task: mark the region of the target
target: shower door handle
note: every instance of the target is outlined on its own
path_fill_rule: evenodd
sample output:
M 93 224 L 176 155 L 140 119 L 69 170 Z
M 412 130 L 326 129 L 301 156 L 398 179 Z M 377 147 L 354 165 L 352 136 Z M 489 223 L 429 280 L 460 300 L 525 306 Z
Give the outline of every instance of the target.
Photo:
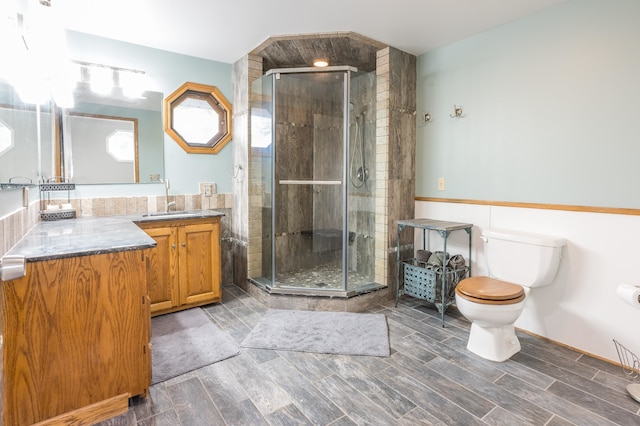
M 343 181 L 337 180 L 280 180 L 278 184 L 291 185 L 341 185 Z

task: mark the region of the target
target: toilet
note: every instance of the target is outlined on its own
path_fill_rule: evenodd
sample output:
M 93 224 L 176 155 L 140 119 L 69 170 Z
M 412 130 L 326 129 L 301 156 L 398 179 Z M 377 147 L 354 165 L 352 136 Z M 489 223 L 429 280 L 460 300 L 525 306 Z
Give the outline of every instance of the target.
M 554 279 L 560 262 L 562 247 L 567 243 L 561 238 L 510 230 L 490 229 L 482 233 L 486 258 L 490 276 L 476 276 L 464 279 L 456 286 L 455 293 L 456 305 L 460 313 L 472 323 L 468 342 L 467 349 L 479 356 L 492 361 L 503 362 L 522 349 L 515 333 L 514 324 L 523 311 L 530 289 L 550 285 Z

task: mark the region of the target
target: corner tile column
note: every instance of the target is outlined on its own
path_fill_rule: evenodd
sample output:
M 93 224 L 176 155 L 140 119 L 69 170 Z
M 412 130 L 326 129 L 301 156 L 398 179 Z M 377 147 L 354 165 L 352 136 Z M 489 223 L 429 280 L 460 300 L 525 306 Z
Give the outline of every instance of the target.
M 376 71 L 377 83 L 376 176 L 376 281 L 387 283 L 389 287 L 389 298 L 395 297 L 397 286 L 397 220 L 415 218 L 415 164 L 416 140 L 416 57 L 412 55 L 390 47 L 378 51 Z M 401 260 L 413 255 L 413 232 L 405 232 L 401 237 Z
M 251 82 L 262 75 L 262 58 L 256 55 L 248 54 L 233 64 L 233 142 L 234 176 L 232 183 L 233 203 L 231 231 L 231 241 L 233 256 L 234 284 L 244 289 L 247 288 L 249 249 L 249 218 L 250 176 L 251 168 L 249 163 L 250 137 L 250 102 Z

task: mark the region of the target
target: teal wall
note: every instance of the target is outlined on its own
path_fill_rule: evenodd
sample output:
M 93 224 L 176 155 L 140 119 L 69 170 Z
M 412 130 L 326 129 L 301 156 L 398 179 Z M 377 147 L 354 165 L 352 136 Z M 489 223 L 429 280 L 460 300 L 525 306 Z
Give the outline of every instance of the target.
M 67 38 L 70 59 L 144 71 L 151 82 L 149 90 L 162 92 L 165 97 L 187 81 L 216 86 L 231 103 L 232 99 L 232 65 L 151 48 L 76 32 L 68 31 Z M 171 193 L 197 193 L 199 189 L 198 182 L 216 182 L 218 192 L 231 192 L 231 175 L 233 167 L 232 141 L 216 155 L 200 154 L 188 154 L 166 133 L 162 132 L 164 139 L 165 175 L 171 182 Z
M 418 60 L 417 189 L 417 196 L 499 201 L 633 208 L 640 208 L 640 119 L 636 116 L 640 97 L 640 0 L 574 0 L 420 56 Z M 463 106 L 465 118 L 450 119 L 454 104 Z M 446 178 L 446 191 L 437 191 L 438 177 Z M 434 118 L 429 124 L 419 121 L 426 111 Z

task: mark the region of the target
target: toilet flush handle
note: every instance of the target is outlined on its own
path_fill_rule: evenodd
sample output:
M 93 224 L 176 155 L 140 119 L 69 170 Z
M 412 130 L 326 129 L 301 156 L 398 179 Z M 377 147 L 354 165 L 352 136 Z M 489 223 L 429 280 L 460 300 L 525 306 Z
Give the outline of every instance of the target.
M 488 243 L 488 238 L 484 236 L 482 236 L 480 237 L 482 241 L 486 243 L 487 241 Z

